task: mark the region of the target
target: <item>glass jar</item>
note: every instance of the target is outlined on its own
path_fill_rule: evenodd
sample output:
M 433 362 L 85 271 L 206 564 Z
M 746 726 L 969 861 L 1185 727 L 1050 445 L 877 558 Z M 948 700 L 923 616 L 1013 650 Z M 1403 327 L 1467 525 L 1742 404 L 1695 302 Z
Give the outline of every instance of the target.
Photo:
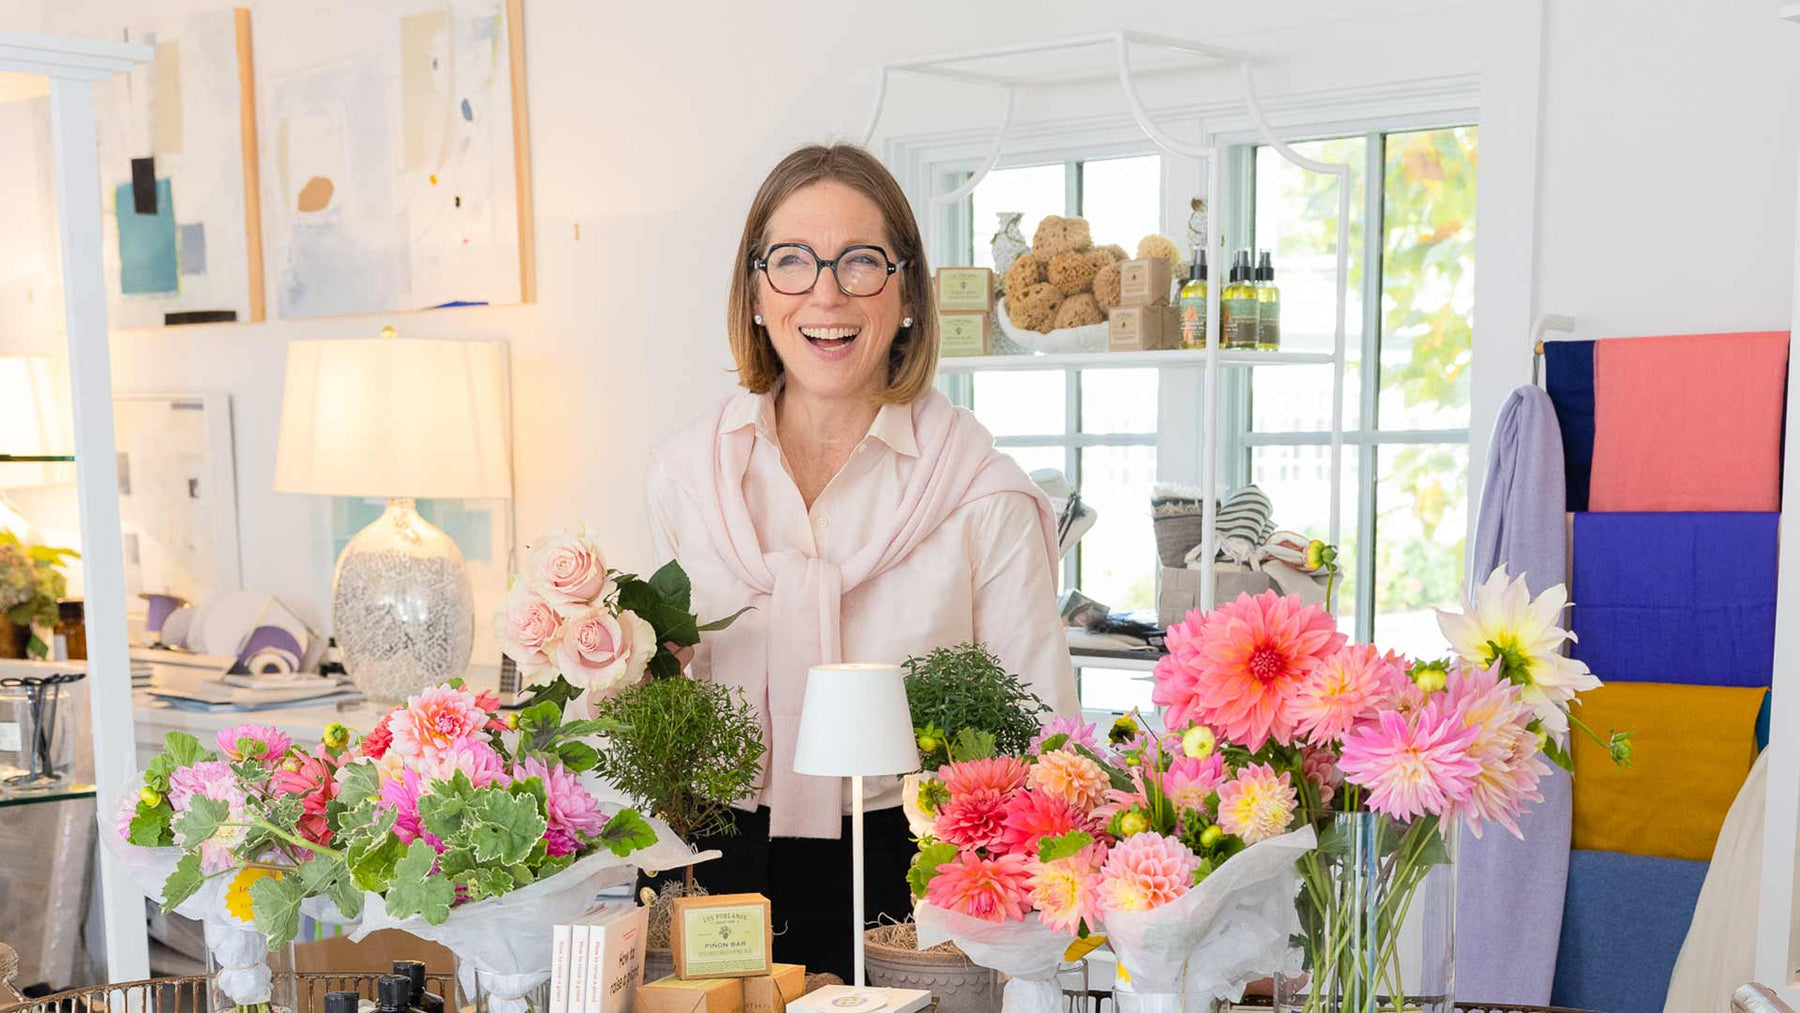
M 0 793 L 19 794 L 58 790 L 67 778 L 73 753 L 70 726 L 74 695 L 65 688 L 84 677 L 78 673 L 63 673 L 45 677 L 11 677 L 0 679 Z
M 58 602 L 59 617 L 53 633 L 55 649 L 52 656 L 59 660 L 87 660 L 84 612 L 84 604 L 81 599 Z

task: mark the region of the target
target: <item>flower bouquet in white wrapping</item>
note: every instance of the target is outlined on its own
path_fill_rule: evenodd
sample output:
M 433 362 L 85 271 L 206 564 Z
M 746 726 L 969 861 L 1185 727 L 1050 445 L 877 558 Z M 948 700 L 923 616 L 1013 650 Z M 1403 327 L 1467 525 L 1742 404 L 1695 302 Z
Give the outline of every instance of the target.
M 1120 960 L 1120 1006 L 1178 1005 L 1183 992 L 1200 1001 L 1239 998 L 1246 983 L 1269 975 L 1281 961 L 1297 923 L 1292 904 L 1296 883 L 1293 860 L 1314 846 L 1311 828 L 1288 833 L 1297 798 L 1288 777 L 1256 764 L 1230 765 L 1204 728 L 1182 736 L 1149 736 L 1129 717 L 1117 724 L 1103 746 L 1093 726 L 1059 718 L 1046 725 L 1024 756 L 950 762 L 921 783 L 909 806 L 919 813 L 920 849 L 908 876 L 919 904 L 920 945 L 951 939 L 977 963 L 1012 975 L 1004 1001 L 1007 1013 L 1048 1013 L 1058 1007 L 1057 967 L 1106 944 Z

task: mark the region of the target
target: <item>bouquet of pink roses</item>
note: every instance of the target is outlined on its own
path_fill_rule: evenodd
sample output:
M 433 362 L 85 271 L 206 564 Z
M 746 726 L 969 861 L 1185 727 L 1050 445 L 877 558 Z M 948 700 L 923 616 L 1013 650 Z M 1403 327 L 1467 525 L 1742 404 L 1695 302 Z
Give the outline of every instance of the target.
M 639 682 L 647 673 L 660 677 L 680 674 L 681 663 L 675 651 L 697 645 L 701 633 L 724 629 L 743 612 L 703 625 L 690 611 L 691 583 L 676 561 L 668 562 L 647 580 L 608 568 L 598 545 L 580 528 L 543 536 L 529 547 L 525 570 L 515 578 L 495 625 L 501 649 L 529 681 L 559 676 L 599 697 Z

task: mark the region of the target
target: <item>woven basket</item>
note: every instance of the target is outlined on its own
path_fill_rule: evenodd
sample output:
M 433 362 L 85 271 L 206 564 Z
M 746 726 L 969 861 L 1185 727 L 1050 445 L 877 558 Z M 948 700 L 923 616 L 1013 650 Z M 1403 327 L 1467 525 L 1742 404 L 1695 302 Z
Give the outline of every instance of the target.
M 923 951 L 917 948 L 916 927 L 909 923 L 877 926 L 865 931 L 865 959 L 869 984 L 876 986 L 927 990 L 938 998 L 938 1013 L 998 1013 L 1001 1006 L 1000 976 L 990 969 L 976 965 L 951 942 Z

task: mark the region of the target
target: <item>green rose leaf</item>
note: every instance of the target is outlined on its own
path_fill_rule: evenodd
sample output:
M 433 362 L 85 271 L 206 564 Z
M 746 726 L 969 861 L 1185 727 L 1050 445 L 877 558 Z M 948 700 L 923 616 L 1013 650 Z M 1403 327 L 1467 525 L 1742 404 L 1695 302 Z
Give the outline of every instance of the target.
M 392 883 L 386 894 L 386 912 L 391 918 L 400 919 L 422 915 L 429 924 L 441 924 L 448 918 L 455 895 L 454 885 L 449 879 L 431 874 L 438 855 L 429 843 L 422 840 L 414 840 L 394 867 Z
M 653 845 L 657 840 L 655 830 L 635 809 L 624 809 L 610 817 L 600 834 L 599 839 L 616 856 L 623 857 L 633 852 Z
M 672 559 L 656 571 L 649 580 L 649 586 L 668 604 L 686 611 L 691 607 L 691 582 L 688 576 L 678 562 Z
M 1080 831 L 1074 831 L 1058 836 L 1046 836 L 1039 841 L 1039 861 L 1046 863 L 1071 857 L 1093 844 L 1093 838 L 1090 834 Z
M 161 908 L 164 913 L 169 913 L 200 889 L 205 878 L 200 869 L 200 858 L 197 852 L 190 852 L 182 856 L 173 872 L 163 885 Z
M 907 880 L 915 898 L 925 898 L 929 884 L 936 875 L 939 867 L 944 863 L 954 861 L 958 853 L 957 846 L 945 842 L 932 842 L 922 846 L 912 862 L 907 874 Z
M 266 937 L 270 948 L 285 946 L 298 932 L 300 903 L 307 894 L 296 875 L 263 877 L 250 886 L 253 919 L 257 929 Z
M 582 695 L 584 691 L 559 674 L 554 681 L 546 685 L 531 687 L 529 700 L 527 706 L 543 703 L 554 703 L 561 709 L 565 709 L 570 702 Z
M 726 629 L 745 613 L 752 610 L 754 606 L 746 606 L 728 616 L 698 626 L 698 632 L 716 632 Z
M 546 822 L 534 797 L 513 795 L 502 792 L 488 792 L 482 800 L 470 837 L 477 861 L 482 863 L 497 862 L 506 865 L 517 865 L 524 861 L 545 832 Z

